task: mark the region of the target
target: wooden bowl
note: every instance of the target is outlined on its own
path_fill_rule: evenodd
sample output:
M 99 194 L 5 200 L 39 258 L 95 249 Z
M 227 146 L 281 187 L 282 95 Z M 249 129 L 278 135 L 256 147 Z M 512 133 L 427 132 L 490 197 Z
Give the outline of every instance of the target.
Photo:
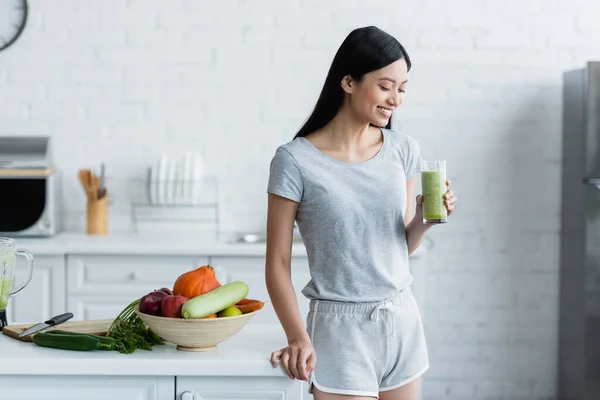
M 189 351 L 213 351 L 217 349 L 218 344 L 230 338 L 240 331 L 260 310 L 237 316 L 216 318 L 200 319 L 168 318 L 141 313 L 138 306 L 134 311 L 150 329 L 167 341 L 176 344 L 178 350 Z

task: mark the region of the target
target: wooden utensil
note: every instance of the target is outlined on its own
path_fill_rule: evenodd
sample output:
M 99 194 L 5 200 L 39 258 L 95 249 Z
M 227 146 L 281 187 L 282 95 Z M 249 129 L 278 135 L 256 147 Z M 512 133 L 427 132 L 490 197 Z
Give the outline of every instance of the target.
M 83 189 L 87 196 L 87 175 L 85 171 L 86 170 L 80 169 L 78 172 L 78 177 Z
M 88 333 L 103 336 L 105 336 L 109 328 L 113 321 L 111 318 L 106 320 L 96 320 L 74 321 L 68 321 L 54 327 L 43 330 L 42 332 L 49 332 L 56 329 L 61 330 L 80 333 Z M 32 342 L 33 334 L 19 338 L 18 334 L 36 323 L 31 323 L 29 324 L 18 324 L 5 326 L 2 330 L 2 334 L 21 341 Z
M 108 234 L 108 206 L 107 191 L 105 186 L 104 167 L 102 163 L 101 168 L 100 176 L 98 176 L 89 169 L 79 169 L 79 179 L 87 196 L 87 206 L 86 210 L 87 218 L 87 234 Z
M 78 175 L 83 188 L 89 201 L 93 201 L 92 184 L 92 174 L 90 169 L 80 169 Z
M 106 194 L 106 190 L 104 180 L 105 180 L 103 171 L 102 171 L 100 176 L 96 175 L 89 169 L 80 169 L 78 175 L 82 186 L 89 202 L 94 202 L 101 198 Z

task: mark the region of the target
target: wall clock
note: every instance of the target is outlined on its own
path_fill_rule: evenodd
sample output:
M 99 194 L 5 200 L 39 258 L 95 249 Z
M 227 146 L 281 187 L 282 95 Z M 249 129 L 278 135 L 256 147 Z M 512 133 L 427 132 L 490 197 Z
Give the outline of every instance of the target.
M 7 48 L 15 42 L 24 30 L 28 14 L 28 7 L 27 0 L 0 0 L 0 51 L 1 51 Z

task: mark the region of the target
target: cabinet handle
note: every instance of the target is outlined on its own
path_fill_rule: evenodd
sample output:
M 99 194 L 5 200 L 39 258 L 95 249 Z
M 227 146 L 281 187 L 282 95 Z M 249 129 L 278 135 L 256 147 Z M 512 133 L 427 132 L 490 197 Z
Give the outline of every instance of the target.
M 201 399 L 196 399 L 193 393 L 188 391 L 186 391 L 181 394 L 181 400 L 203 400 L 200 398 Z

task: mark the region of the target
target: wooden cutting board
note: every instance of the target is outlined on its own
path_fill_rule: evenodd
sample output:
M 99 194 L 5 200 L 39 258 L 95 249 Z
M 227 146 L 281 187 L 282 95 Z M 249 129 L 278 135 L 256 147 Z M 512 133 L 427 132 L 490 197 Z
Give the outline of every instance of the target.
M 103 336 L 105 336 L 108 329 L 113 321 L 112 319 L 108 319 L 104 320 L 67 321 L 55 327 L 43 330 L 42 332 L 47 332 L 56 329 L 73 332 L 82 333 L 88 333 Z M 32 342 L 32 335 L 28 335 L 24 337 L 18 337 L 18 334 L 35 324 L 29 323 L 31 324 L 18 324 L 5 326 L 2 330 L 3 334 L 21 341 Z

